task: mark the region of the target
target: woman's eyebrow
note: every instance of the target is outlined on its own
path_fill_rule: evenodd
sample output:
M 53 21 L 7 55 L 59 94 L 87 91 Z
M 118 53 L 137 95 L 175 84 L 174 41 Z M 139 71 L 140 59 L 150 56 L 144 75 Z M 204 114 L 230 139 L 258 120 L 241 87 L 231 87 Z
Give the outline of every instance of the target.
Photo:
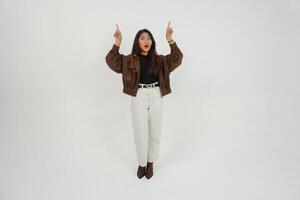
M 149 39 L 151 39 L 151 37 L 149 36 L 141 36 L 141 38 L 145 38 L 145 37 Z

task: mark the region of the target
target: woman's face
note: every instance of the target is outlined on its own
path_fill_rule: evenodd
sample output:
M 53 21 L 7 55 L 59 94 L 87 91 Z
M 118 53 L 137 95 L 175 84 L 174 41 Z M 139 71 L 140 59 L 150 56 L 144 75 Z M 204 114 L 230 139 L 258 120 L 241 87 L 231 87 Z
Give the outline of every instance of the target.
M 141 48 L 143 53 L 148 53 L 149 49 L 150 50 L 152 43 L 151 37 L 150 37 L 149 33 L 145 32 L 143 32 L 140 36 L 138 40 L 140 48 Z

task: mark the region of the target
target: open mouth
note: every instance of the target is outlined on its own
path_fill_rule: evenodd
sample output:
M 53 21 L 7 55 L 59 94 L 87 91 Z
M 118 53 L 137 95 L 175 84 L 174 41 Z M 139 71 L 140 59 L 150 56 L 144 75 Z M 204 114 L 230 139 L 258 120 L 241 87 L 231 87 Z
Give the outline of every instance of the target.
M 148 45 L 144 45 L 145 48 L 148 48 L 150 46 Z

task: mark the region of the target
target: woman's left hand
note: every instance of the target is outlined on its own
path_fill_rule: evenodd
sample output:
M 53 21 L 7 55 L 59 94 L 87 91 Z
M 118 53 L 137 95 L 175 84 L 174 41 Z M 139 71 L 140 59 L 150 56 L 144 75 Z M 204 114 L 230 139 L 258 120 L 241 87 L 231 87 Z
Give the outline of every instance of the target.
M 173 39 L 172 36 L 173 31 L 171 26 L 170 28 L 170 21 L 169 21 L 166 31 L 166 38 L 168 42 L 172 40 Z

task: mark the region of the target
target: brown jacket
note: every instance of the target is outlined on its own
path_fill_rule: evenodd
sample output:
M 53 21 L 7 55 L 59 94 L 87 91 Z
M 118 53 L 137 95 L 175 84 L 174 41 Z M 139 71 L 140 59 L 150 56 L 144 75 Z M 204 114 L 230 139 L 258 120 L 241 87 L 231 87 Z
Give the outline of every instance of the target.
M 106 62 L 110 69 L 118 73 L 122 73 L 123 89 L 124 93 L 132 96 L 136 96 L 140 79 L 140 63 L 138 55 L 134 54 L 124 55 L 119 53 L 119 47 L 113 44 L 113 46 L 106 56 Z M 160 89 L 162 96 L 164 96 L 171 93 L 170 80 L 169 76 L 172 71 L 179 66 L 182 62 L 183 55 L 181 51 L 175 43 L 169 45 L 171 49 L 171 53 L 167 55 L 158 55 L 158 62 L 161 68 L 159 75 Z

